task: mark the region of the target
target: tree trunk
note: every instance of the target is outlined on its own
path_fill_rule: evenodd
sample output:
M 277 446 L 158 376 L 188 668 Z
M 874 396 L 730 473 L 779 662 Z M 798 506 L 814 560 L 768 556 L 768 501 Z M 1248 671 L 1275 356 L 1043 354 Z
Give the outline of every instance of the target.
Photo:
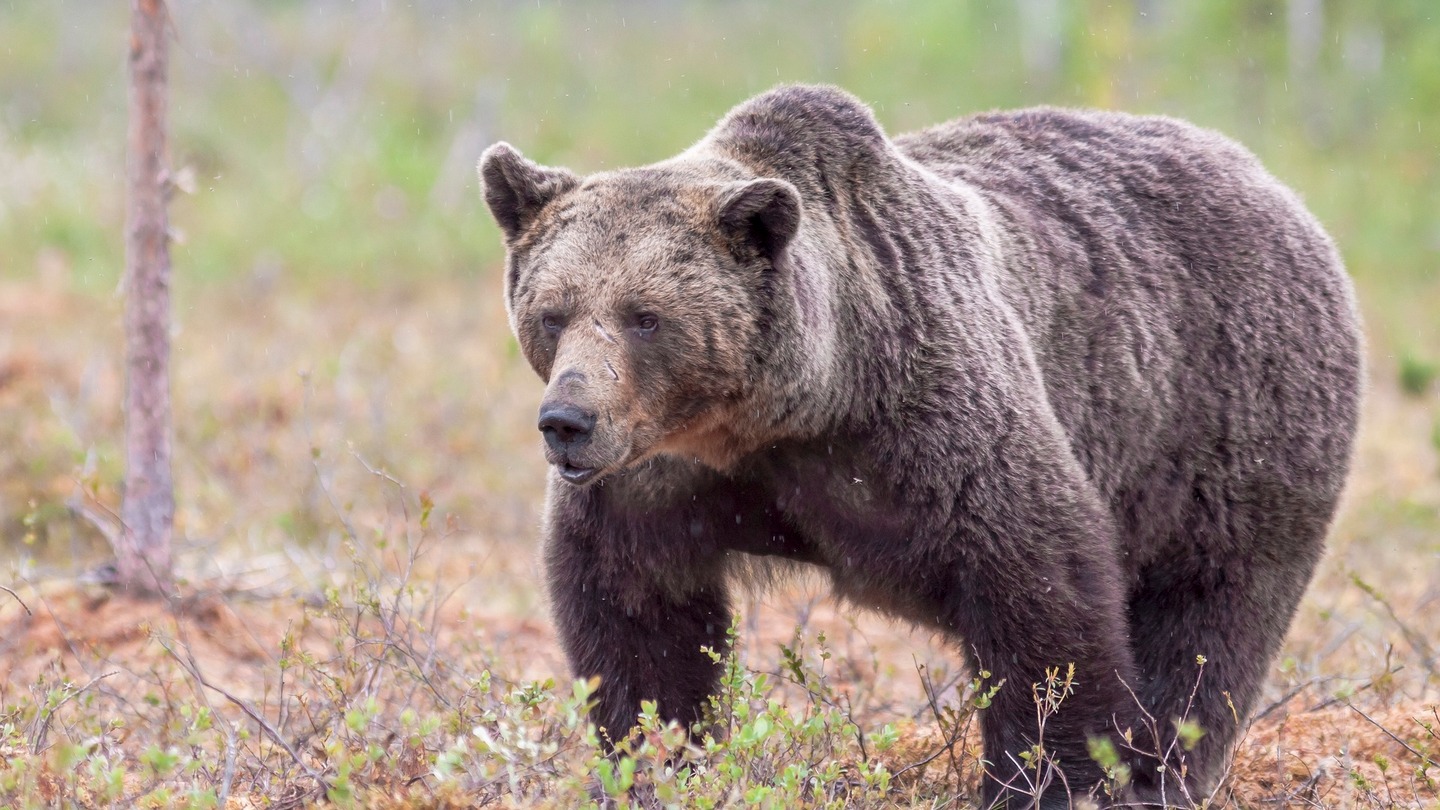
M 171 416 L 169 383 L 170 265 L 166 204 L 171 184 L 166 166 L 167 60 L 166 24 L 169 17 L 163 0 L 131 0 L 132 24 L 129 63 L 129 115 L 127 172 L 125 319 L 126 363 L 125 431 L 127 472 L 116 553 L 120 585 L 128 591 L 151 595 L 168 595 L 171 584 L 171 541 L 174 507 L 171 465 Z

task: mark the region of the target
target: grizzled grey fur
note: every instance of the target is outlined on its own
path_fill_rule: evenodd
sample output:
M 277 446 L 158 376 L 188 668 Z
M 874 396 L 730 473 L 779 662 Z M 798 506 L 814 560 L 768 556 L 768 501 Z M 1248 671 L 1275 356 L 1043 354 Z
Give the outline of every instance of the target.
M 784 86 L 740 105 L 689 151 L 659 164 L 584 177 L 534 164 L 500 143 L 481 159 L 484 193 L 508 244 L 505 292 L 512 325 L 528 360 L 548 385 L 539 418 L 552 468 L 544 528 L 549 591 L 562 642 L 577 676 L 601 676 L 595 720 L 617 740 L 630 730 L 642 699 L 656 699 L 663 716 L 695 724 L 719 672 L 700 647 L 722 647 L 732 613 L 728 583 L 739 559 L 769 555 L 821 567 L 842 597 L 950 635 L 971 665 L 1006 683 L 982 718 L 989 799 L 1031 804 L 1016 758 L 1037 735 L 1031 688 L 1050 668 L 1075 664 L 1078 687 L 1045 729 L 1045 745 L 1065 775 L 1039 798 L 1040 807 L 1062 807 L 1102 779 L 1086 739 L 1133 729 L 1136 748 L 1163 752 L 1197 682 L 1197 654 L 1209 659 L 1188 716 L 1207 732 L 1187 758 L 1185 783 L 1136 752 L 1130 801 L 1153 802 L 1212 784 L 1244 717 L 1314 569 L 1348 469 L 1361 385 L 1361 341 L 1353 293 L 1333 244 L 1296 197 L 1232 140 L 1172 119 L 1053 109 L 982 114 L 890 140 L 864 105 L 833 87 Z M 1150 740 L 1136 698 L 1167 739 Z

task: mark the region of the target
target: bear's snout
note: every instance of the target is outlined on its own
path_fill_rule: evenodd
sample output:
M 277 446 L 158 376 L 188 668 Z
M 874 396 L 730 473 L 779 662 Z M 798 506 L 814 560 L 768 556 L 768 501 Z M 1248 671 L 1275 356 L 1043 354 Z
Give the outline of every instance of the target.
M 586 448 L 590 445 L 597 419 L 597 414 L 572 403 L 547 401 L 541 405 L 538 424 L 548 446 L 547 457 L 565 480 L 573 484 L 583 484 L 595 476 L 599 468 L 583 460 Z
M 568 403 L 542 405 L 538 426 L 548 445 L 558 453 L 567 454 L 582 447 L 589 442 L 596 420 L 595 414 Z

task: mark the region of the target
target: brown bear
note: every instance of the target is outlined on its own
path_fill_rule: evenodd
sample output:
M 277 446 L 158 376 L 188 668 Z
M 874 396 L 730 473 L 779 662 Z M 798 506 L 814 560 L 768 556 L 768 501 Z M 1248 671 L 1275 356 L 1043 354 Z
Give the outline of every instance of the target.
M 982 717 L 988 800 L 1061 808 L 1103 780 L 1086 741 L 1108 736 L 1134 768 L 1130 802 L 1182 802 L 1211 786 L 1313 572 L 1349 466 L 1362 378 L 1361 340 L 1352 289 L 1333 244 L 1303 205 L 1244 149 L 1221 135 L 1172 119 L 1052 108 L 977 115 L 890 140 L 865 105 L 834 87 L 784 86 L 741 104 L 690 150 L 652 166 L 581 176 L 532 163 L 503 142 L 488 149 L 480 163 L 485 198 L 506 239 L 505 297 L 512 326 L 528 362 L 548 384 L 537 421 L 552 469 L 543 528 L 550 602 L 574 675 L 601 677 L 593 719 L 616 739 L 631 729 L 642 700 L 656 700 L 663 717 L 696 724 L 719 671 L 701 647 L 721 648 L 732 613 L 728 582 L 755 557 L 775 557 L 823 568 L 841 598 L 944 633 L 1002 688 Z M 1045 726 L 1044 746 L 1062 778 L 1037 791 L 1022 764 L 1038 733 L 1032 685 L 1072 663 L 1077 686 Z M 1189 752 L 1172 738 L 1182 716 L 1206 732 Z

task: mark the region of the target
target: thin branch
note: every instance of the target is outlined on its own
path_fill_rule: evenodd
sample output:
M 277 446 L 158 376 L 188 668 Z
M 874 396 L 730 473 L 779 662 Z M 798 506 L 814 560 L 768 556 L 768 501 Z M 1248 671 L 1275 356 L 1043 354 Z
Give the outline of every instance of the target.
M 1322 686 L 1328 679 L 1322 676 L 1317 676 L 1299 684 L 1267 706 L 1253 715 L 1250 720 L 1252 724 L 1265 718 L 1283 707 L 1300 694 L 1309 688 Z
M 1389 737 L 1426 765 L 1432 767 L 1440 768 L 1440 764 L 1412 746 L 1360 709 L 1347 701 L 1346 705 Z
M 1331 697 L 1307 707 L 1306 712 L 1311 713 L 1345 703 L 1351 698 L 1367 690 L 1374 688 L 1376 684 L 1376 679 L 1372 679 L 1357 686 L 1348 693 L 1347 697 Z M 1387 671 L 1386 675 L 1394 675 L 1404 670 L 1404 665 L 1397 665 Z
M 33 616 L 33 612 L 31 610 L 16 592 L 10 588 L 2 585 L 0 585 L 0 589 L 11 595 L 24 610 L 27 616 Z
M 1352 574 L 1351 579 L 1353 583 L 1382 607 L 1392 621 L 1399 629 L 1407 641 L 1420 656 L 1422 664 L 1432 677 L 1440 676 L 1440 670 L 1437 670 L 1437 660 L 1440 656 L 1424 635 L 1402 620 L 1390 602 L 1373 586 L 1366 582 L 1357 574 Z
M 68 693 L 53 706 L 46 708 L 39 719 L 39 727 L 32 736 L 31 750 L 38 753 L 43 747 L 52 720 L 56 712 L 66 703 L 87 691 L 98 682 L 115 674 L 117 671 L 110 671 L 93 677 L 80 689 Z
M 217 723 L 221 723 L 225 736 L 225 765 L 217 802 L 219 807 L 227 806 L 228 797 L 233 785 L 236 763 L 236 736 L 232 725 L 229 720 L 219 715 L 214 709 L 203 688 L 195 690 Z M 194 673 L 198 673 L 200 668 L 187 639 L 184 623 L 176 617 L 175 622 L 176 631 L 184 648 L 189 665 L 187 669 Z M 166 648 L 173 658 L 174 652 Z M 196 677 L 197 685 L 201 682 Z
M 216 692 L 236 706 L 258 725 L 269 738 L 283 749 L 300 768 L 321 787 L 328 792 L 330 786 L 323 776 L 303 760 L 296 749 L 276 730 L 262 714 L 247 702 L 208 680 L 162 640 L 157 638 L 157 642 L 201 685 Z
M 77 483 L 76 490 L 65 502 L 65 506 L 74 514 L 92 525 L 100 532 L 112 549 L 118 548 L 123 529 L 119 516 L 99 504 L 93 506 L 87 502 L 79 485 Z
M 927 699 L 927 703 L 946 742 L 928 757 L 900 768 L 892 776 L 892 780 L 911 770 L 923 767 L 946 753 L 950 754 L 951 771 L 958 777 L 961 775 L 959 765 L 954 758 L 954 746 L 963 736 L 972 715 L 967 715 L 964 723 L 956 723 L 948 732 L 944 726 L 943 714 L 938 704 L 933 685 L 924 671 L 925 667 L 912 656 L 916 670 Z
M 310 423 L 309 404 L 312 387 L 309 372 L 301 372 L 304 394 L 302 400 L 302 431 L 311 450 L 311 462 L 316 478 L 317 483 L 332 509 L 341 522 L 352 542 L 359 546 L 360 541 L 353 525 L 331 491 L 319 463 L 319 448 L 314 439 Z

